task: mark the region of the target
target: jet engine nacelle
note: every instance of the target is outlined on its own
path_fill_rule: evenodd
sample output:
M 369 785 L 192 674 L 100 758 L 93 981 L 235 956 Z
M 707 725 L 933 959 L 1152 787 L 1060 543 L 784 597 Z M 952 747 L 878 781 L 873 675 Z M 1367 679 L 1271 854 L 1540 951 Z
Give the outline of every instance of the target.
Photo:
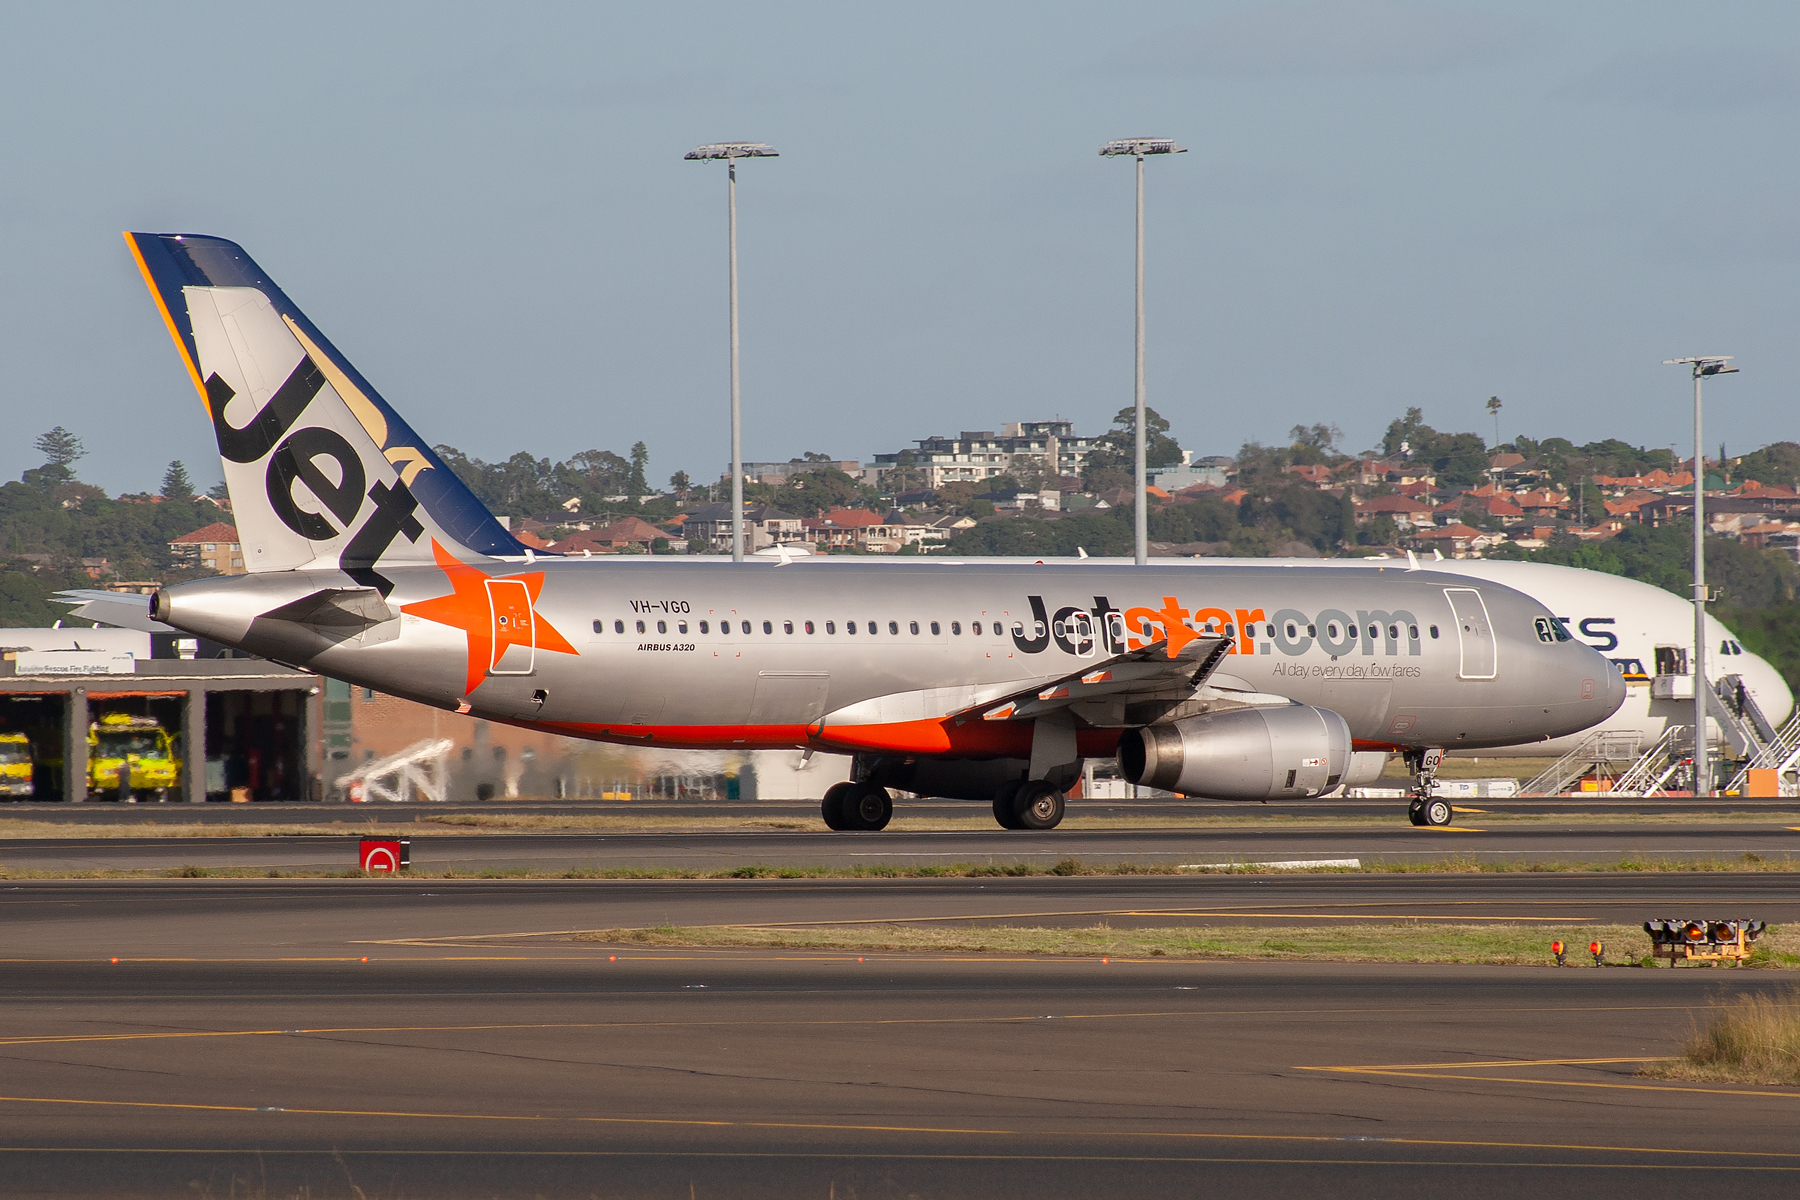
M 1209 798 L 1247 800 L 1315 797 L 1340 784 L 1351 763 L 1351 734 L 1343 717 L 1332 711 L 1302 704 L 1276 708 L 1246 708 L 1199 716 L 1127 731 L 1119 741 L 1118 760 L 1123 776 L 1134 784 Z

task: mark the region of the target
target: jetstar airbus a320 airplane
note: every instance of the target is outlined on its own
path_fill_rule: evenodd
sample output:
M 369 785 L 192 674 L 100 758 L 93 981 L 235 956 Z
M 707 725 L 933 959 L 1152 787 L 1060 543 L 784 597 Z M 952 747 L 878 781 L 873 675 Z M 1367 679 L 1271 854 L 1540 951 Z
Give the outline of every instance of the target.
M 1129 781 L 1190 795 L 1249 800 L 1318 796 L 1344 781 L 1356 751 L 1404 752 L 1418 774 L 1413 822 L 1448 824 L 1451 809 L 1429 790 L 1442 751 L 1535 742 L 1582 730 L 1610 716 L 1626 696 L 1619 670 L 1593 649 L 1570 638 L 1541 603 L 1499 584 L 1422 570 L 1253 565 L 1194 570 L 1092 565 L 767 563 L 538 556 L 517 542 L 240 247 L 212 236 L 125 234 L 215 430 L 249 575 L 197 580 L 164 588 L 151 603 L 157 620 L 252 653 L 455 712 L 608 742 L 705 749 L 794 748 L 855 756 L 852 778 L 823 797 L 831 829 L 879 830 L 890 820 L 893 790 L 989 802 L 1004 828 L 1053 828 L 1084 757 L 1116 755 Z

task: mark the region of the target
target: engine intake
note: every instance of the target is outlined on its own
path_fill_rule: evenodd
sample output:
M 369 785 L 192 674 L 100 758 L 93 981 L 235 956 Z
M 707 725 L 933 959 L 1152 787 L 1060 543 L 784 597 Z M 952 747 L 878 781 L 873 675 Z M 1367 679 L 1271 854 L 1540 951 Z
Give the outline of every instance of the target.
M 1127 731 L 1119 741 L 1118 760 L 1122 775 L 1134 784 L 1208 798 L 1252 800 L 1315 797 L 1338 786 L 1351 762 L 1351 734 L 1344 719 L 1333 711 L 1300 704 L 1284 707 L 1235 709 Z

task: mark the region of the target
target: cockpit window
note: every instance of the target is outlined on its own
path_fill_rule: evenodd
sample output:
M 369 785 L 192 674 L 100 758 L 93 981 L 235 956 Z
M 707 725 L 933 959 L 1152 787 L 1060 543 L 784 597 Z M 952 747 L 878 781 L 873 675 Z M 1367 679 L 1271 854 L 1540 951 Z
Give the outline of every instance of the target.
M 1546 643 L 1567 642 L 1573 640 L 1560 618 L 1541 616 L 1534 619 L 1534 626 L 1539 640 Z

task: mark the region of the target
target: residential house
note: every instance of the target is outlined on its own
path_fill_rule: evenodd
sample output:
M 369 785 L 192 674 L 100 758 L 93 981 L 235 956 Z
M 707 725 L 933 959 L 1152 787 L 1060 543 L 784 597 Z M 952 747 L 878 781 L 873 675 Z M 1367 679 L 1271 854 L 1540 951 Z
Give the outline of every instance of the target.
M 565 554 L 598 553 L 615 553 L 629 551 L 649 551 L 656 540 L 668 538 L 668 534 L 639 517 L 627 517 L 603 527 L 575 533 L 551 547 L 557 552 Z M 729 539 L 729 523 L 727 523 L 727 539 Z
M 833 509 L 816 518 L 808 518 L 803 521 L 804 536 L 822 550 L 849 550 L 861 548 L 864 539 L 860 532 L 872 526 L 885 524 L 880 516 L 865 509 Z
M 1391 517 L 1402 530 L 1419 527 L 1431 527 L 1435 522 L 1434 511 L 1428 501 L 1400 495 L 1387 495 L 1356 502 L 1356 522 L 1361 525 L 1381 516 Z
M 112 574 L 112 569 L 109 559 L 102 557 L 88 557 L 72 560 L 56 555 L 41 553 L 26 553 L 12 556 L 30 563 L 33 571 L 57 567 L 67 567 L 86 575 L 89 579 L 98 581 Z
M 1487 498 L 1484 508 L 1487 516 L 1499 519 L 1503 526 L 1510 527 L 1522 524 L 1525 520 L 1527 515 L 1524 509 L 1508 500 L 1498 496 Z
M 221 522 L 215 522 L 173 540 L 168 544 L 173 555 L 178 561 L 207 568 L 224 575 L 247 574 L 238 532 L 233 525 Z
M 1297 464 L 1284 467 L 1284 473 L 1295 475 L 1317 488 L 1326 489 L 1335 485 L 1333 470 L 1325 464 Z
M 1488 549 L 1505 540 L 1502 534 L 1484 532 L 1456 521 L 1441 528 L 1420 530 L 1405 540 L 1411 549 L 1423 551 L 1438 550 L 1447 558 L 1462 559 L 1481 556 Z
M 1570 497 L 1565 493 L 1561 494 L 1544 489 L 1514 493 L 1512 503 L 1528 514 L 1537 517 L 1555 517 L 1570 505 Z
M 802 519 L 796 515 L 766 505 L 744 508 L 745 550 L 751 552 L 775 545 L 801 542 L 806 539 Z M 705 541 L 716 552 L 730 552 L 733 534 L 732 508 L 729 503 L 714 503 L 689 511 L 683 530 L 689 539 Z

